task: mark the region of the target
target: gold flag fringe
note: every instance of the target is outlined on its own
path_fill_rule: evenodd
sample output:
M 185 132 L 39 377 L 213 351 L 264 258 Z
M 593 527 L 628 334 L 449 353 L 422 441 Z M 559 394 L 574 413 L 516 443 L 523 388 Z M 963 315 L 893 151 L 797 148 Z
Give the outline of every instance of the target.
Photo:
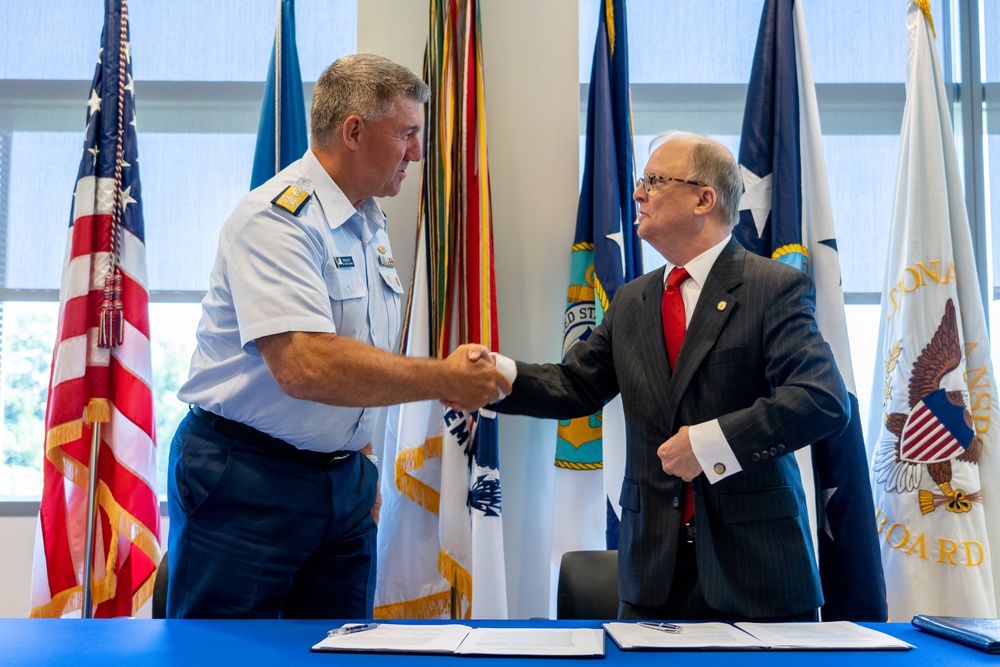
M 412 600 L 399 602 L 375 607 L 374 612 L 374 619 L 401 620 L 419 618 L 433 618 L 450 616 L 450 602 L 451 596 L 450 591 L 444 591 Z
M 438 569 L 444 578 L 450 582 L 451 586 L 457 590 L 461 597 L 464 597 L 468 602 L 465 612 L 461 617 L 466 618 L 471 618 L 472 589 L 472 579 L 470 573 L 446 553 L 439 551 Z
M 151 596 L 155 579 L 156 566 L 160 563 L 161 554 L 158 541 L 150 529 L 124 509 L 114 498 L 109 486 L 102 480 L 97 484 L 96 503 L 107 513 L 111 527 L 111 533 L 104 571 L 104 577 L 96 580 L 93 585 L 93 600 L 95 605 L 114 598 L 117 590 L 117 578 L 116 569 L 121 534 L 129 537 L 133 548 L 137 548 L 155 564 L 153 572 L 132 595 L 132 614 L 134 615 Z M 58 593 L 47 603 L 30 610 L 29 617 L 59 617 L 82 608 L 82 584 Z M 74 461 L 82 473 L 87 473 L 87 468 Z M 62 457 L 71 461 L 70 457 Z
M 97 423 L 107 423 L 111 421 L 111 405 L 109 400 L 105 398 L 92 398 L 88 403 L 84 410 L 83 419 L 84 421 L 92 424 Z
M 440 497 L 439 492 L 421 480 L 409 473 L 423 467 L 425 460 L 433 458 L 441 458 L 442 436 L 430 437 L 420 446 L 400 452 L 396 457 L 395 468 L 395 480 L 397 488 L 405 497 L 436 515 L 439 515 Z

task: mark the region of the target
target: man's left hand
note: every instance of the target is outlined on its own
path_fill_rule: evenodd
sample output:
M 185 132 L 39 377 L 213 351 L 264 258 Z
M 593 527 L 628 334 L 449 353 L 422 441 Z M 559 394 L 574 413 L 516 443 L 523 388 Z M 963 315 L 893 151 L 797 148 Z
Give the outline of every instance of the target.
M 661 461 L 664 472 L 681 478 L 686 482 L 690 482 L 703 471 L 700 463 L 694 454 L 688 434 L 688 426 L 682 426 L 676 434 L 659 446 L 657 454 Z

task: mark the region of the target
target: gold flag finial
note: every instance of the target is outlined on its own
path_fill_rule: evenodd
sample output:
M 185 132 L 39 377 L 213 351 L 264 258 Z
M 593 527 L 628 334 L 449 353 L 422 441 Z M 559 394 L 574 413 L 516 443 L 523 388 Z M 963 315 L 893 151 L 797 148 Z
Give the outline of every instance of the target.
M 930 7 L 930 0 L 914 0 L 924 14 L 928 22 L 930 28 L 932 32 L 932 36 L 936 39 L 936 33 Z

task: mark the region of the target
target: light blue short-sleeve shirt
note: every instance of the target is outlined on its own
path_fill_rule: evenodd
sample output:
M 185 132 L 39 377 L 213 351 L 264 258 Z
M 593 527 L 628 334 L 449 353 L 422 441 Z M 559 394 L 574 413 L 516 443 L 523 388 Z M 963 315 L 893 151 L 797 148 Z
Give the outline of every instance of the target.
M 362 449 L 385 419 L 385 408 L 346 408 L 291 398 L 281 390 L 266 367 L 254 341 L 260 337 L 292 331 L 330 333 L 347 336 L 388 351 L 394 348 L 400 323 L 400 296 L 402 291 L 385 228 L 385 217 L 373 198 L 366 199 L 356 210 L 310 150 L 304 156 L 243 198 L 221 230 L 217 255 L 205 296 L 189 376 L 177 395 L 182 401 L 245 424 L 304 449 L 324 452 Z M 312 194 L 294 213 L 272 202 L 291 185 Z

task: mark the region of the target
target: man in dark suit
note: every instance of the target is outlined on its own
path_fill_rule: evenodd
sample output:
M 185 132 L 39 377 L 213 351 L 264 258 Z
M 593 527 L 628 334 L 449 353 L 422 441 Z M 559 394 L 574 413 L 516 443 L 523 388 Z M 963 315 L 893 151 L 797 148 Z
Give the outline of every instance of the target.
M 626 424 L 626 461 L 620 500 L 622 511 L 619 556 L 620 619 L 814 620 L 823 601 L 800 476 L 793 451 L 845 428 L 850 410 L 846 390 L 831 351 L 814 320 L 814 287 L 806 273 L 747 252 L 732 237 L 742 189 L 739 166 L 728 149 L 704 136 L 669 132 L 651 157 L 632 197 L 639 203 L 638 235 L 666 258 L 667 265 L 623 286 L 590 337 L 571 348 L 562 364 L 517 364 L 513 392 L 496 406 L 502 412 L 561 419 L 590 415 L 621 392 Z

